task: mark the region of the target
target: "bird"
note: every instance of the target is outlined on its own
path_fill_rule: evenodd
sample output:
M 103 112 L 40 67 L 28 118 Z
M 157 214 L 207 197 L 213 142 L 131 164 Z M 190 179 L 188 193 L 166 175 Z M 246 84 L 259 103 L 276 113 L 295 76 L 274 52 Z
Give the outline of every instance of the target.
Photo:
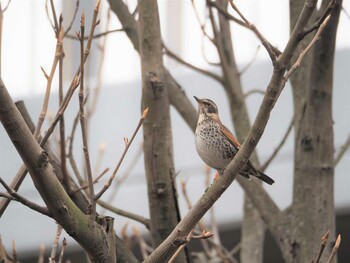
M 219 174 L 223 174 L 224 170 L 237 153 L 242 146 L 239 142 L 226 126 L 223 125 L 219 117 L 218 108 L 216 104 L 211 99 L 200 99 L 195 96 L 194 97 L 198 104 L 198 110 L 199 112 L 197 124 L 195 132 L 195 144 L 198 154 L 205 163 L 212 168 L 217 170 Z M 270 185 L 274 184 L 274 180 L 256 168 L 249 159 L 245 166 L 240 170 L 239 175 L 249 179 L 253 176 Z

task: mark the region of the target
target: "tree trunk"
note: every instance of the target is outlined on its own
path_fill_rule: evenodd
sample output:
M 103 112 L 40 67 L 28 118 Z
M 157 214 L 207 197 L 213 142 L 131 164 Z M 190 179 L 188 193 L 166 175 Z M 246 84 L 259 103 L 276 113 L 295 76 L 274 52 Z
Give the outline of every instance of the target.
M 318 250 L 321 236 L 329 229 L 331 236 L 330 240 L 334 240 L 335 234 L 334 199 L 334 152 L 332 106 L 333 65 L 335 46 L 335 38 L 341 5 L 341 1 L 338 1 L 327 26 L 323 33 L 322 38 L 315 46 L 303 67 L 293 79 L 293 91 L 296 121 L 295 144 L 294 182 L 291 227 L 291 235 L 294 239 L 290 259 L 294 262 L 310 262 L 315 256 Z M 298 7 L 291 7 L 291 25 L 295 19 Z M 329 1 L 324 1 L 319 12 L 320 15 L 328 5 Z M 330 249 L 325 249 L 325 257 L 329 255 Z M 290 2 L 296 5 L 295 1 Z
M 180 218 L 179 211 L 177 204 L 177 195 L 174 182 L 175 178 L 170 113 L 170 109 L 168 95 L 168 89 L 164 78 L 165 71 L 163 66 L 161 37 L 157 1 L 153 0 L 143 1 L 138 2 L 139 18 L 139 38 L 142 73 L 142 110 L 149 106 L 149 113 L 143 125 L 145 166 L 147 180 L 149 204 L 151 224 L 150 227 L 153 247 L 156 247 L 168 236 L 178 223 Z M 185 253 L 181 253 L 177 258 L 176 262 L 186 262 L 186 258 Z

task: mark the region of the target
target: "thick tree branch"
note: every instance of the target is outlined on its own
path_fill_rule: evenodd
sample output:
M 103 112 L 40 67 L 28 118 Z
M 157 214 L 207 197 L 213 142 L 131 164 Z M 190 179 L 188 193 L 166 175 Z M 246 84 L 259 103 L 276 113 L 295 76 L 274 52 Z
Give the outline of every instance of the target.
M 106 235 L 107 230 L 99 224 L 89 219 L 71 200 L 55 175 L 54 169 L 48 159 L 47 153 L 41 149 L 34 137 L 15 106 L 1 79 L 0 94 L 0 118 L 2 123 L 18 152 L 22 158 L 29 171 L 35 186 L 39 192 L 53 217 L 71 236 L 81 244 L 88 253 L 92 261 L 97 262 L 106 262 L 107 259 L 114 263 L 113 255 L 108 247 L 102 240 Z

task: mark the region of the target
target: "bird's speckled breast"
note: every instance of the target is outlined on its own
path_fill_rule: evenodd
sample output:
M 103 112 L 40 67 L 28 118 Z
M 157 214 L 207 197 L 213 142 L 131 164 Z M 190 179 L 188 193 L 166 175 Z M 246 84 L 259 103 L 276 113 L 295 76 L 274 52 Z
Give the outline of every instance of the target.
M 228 141 L 224 134 L 221 133 L 220 129 L 219 124 L 208 119 L 205 119 L 199 123 L 198 123 L 195 134 L 195 143 L 197 151 L 199 155 L 206 164 L 215 169 L 224 169 L 233 158 L 237 151 L 233 145 Z

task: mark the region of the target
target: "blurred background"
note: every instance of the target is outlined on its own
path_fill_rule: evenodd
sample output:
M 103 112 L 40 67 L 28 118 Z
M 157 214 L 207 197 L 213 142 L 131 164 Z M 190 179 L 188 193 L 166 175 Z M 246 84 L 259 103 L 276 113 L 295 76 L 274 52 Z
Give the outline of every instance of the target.
M 100 96 L 90 123 L 89 132 L 90 153 L 93 167 L 99 174 L 107 167 L 113 170 L 124 148 L 124 137 L 130 137 L 140 118 L 141 84 L 140 58 L 124 32 L 115 32 L 103 37 L 94 39 L 86 74 L 86 84 L 91 91 L 101 86 Z M 14 100 L 23 100 L 35 123 L 40 113 L 46 82 L 40 67 L 48 71 L 53 60 L 56 41 L 45 7 L 45 1 L 23 1 L 13 0 L 3 14 L 1 76 Z M 203 37 L 191 1 L 160 0 L 159 5 L 163 41 L 168 48 L 183 59 L 199 67 L 216 72 L 217 68 L 208 64 L 206 60 L 214 62 L 218 60 L 215 50 Z M 56 230 L 54 221 L 14 202 L 12 202 L 0 220 L 0 235 L 5 246 L 9 248 L 14 239 L 20 259 L 36 257 L 39 245 L 44 244 L 49 252 Z M 350 131 L 350 54 L 349 19 L 350 0 L 345 0 L 339 24 L 335 62 L 333 113 L 336 151 L 344 143 Z M 142 154 L 142 136 L 141 131 L 137 136 L 121 167 L 118 177 L 128 176 L 120 187 L 115 181 L 111 188 L 118 188 L 116 195 L 109 190 L 103 199 L 122 209 L 148 217 L 147 193 Z M 193 133 L 176 111 L 172 109 L 172 121 L 175 165 L 178 178 L 187 182 L 187 191 L 192 202 L 196 201 L 206 189 L 206 167 L 196 153 Z M 242 77 L 244 91 L 265 90 L 271 75 L 272 67 L 269 57 L 263 47 L 259 48 L 259 41 L 252 32 L 232 23 L 232 33 L 236 57 L 241 71 L 253 61 Z M 282 51 L 289 37 L 289 0 L 254 1 L 236 0 L 236 4 L 272 44 Z M 165 55 L 165 64 L 190 98 L 195 95 L 201 98 L 210 98 L 218 104 L 223 123 L 233 130 L 227 98 L 220 84 L 212 79 L 191 70 Z M 276 182 L 272 187 L 264 186 L 280 208 L 285 208 L 291 203 L 292 193 L 293 153 L 293 131 L 279 154 L 266 171 Z M 262 164 L 270 156 L 285 133 L 292 118 L 293 105 L 290 87 L 288 83 L 272 113 L 270 121 L 257 149 Z M 243 193 L 237 182 L 233 184 L 216 204 L 214 211 L 220 230 L 232 240 L 239 240 L 239 228 L 242 217 Z M 339 232 L 347 231 L 348 237 L 344 237 L 343 247 L 349 247 L 349 233 L 350 207 L 350 151 L 347 152 L 335 170 L 335 202 Z M 79 43 L 74 37 L 79 28 L 80 15 L 84 9 L 87 19 L 87 32 L 89 27 L 95 2 L 81 0 L 75 21 L 69 34 L 72 37 L 64 40 L 64 85 L 67 89 L 80 62 Z M 1 125 L 0 130 L 0 176 L 9 184 L 22 162 Z M 122 28 L 113 12 L 107 24 L 109 4 L 102 0 L 99 25 L 96 34 Z M 54 1 L 58 12 L 63 14 L 64 24 L 67 28 L 75 11 L 76 1 Z M 36 203 L 43 203 L 32 183 L 31 179 L 27 176 L 19 192 Z M 76 93 L 66 113 L 66 130 L 69 135 L 78 109 L 78 98 Z M 145 228 L 135 222 L 100 209 L 99 212 L 109 214 L 116 218 L 116 230 L 118 235 L 125 223 L 129 224 L 128 231 L 132 231 L 132 226 L 137 225 L 142 233 L 146 233 Z M 262 99 L 261 94 L 253 93 L 247 100 L 251 120 L 253 121 Z M 55 77 L 52 88 L 48 119 L 54 115 L 58 106 L 58 82 Z M 78 164 L 82 168 L 81 136 L 76 136 L 74 151 Z M 200 20 L 204 21 L 208 15 L 205 10 L 205 1 L 195 1 Z M 68 240 L 68 253 L 79 251 L 79 247 L 67 234 L 63 234 Z M 187 206 L 180 190 L 179 201 L 182 214 L 186 214 Z M 108 173 L 95 187 L 99 190 L 107 179 Z M 136 5 L 136 1 L 127 1 L 131 11 Z M 209 172 L 211 181 L 215 174 L 213 170 Z M 8 1 L 1 1 L 2 9 Z M 104 51 L 100 48 L 105 40 Z M 350 261 L 349 252 L 346 260 Z

